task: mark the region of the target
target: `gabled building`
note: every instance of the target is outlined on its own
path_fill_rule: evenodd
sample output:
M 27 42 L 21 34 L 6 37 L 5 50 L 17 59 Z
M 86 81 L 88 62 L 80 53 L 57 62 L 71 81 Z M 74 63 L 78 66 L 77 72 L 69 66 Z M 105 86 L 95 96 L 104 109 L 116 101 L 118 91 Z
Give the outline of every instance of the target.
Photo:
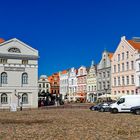
M 76 99 L 77 99 L 81 100 L 81 102 L 85 102 L 86 101 L 87 93 L 87 70 L 88 70 L 85 66 L 81 66 L 78 70 L 77 77 L 77 90 Z
M 140 76 L 139 69 L 140 71 L 139 67 L 140 63 L 139 57 L 140 45 L 140 40 L 138 40 L 135 38 L 131 39 L 133 40 L 128 40 L 123 36 L 112 58 L 112 66 L 111 64 L 112 70 L 112 94 L 116 95 L 133 94 L 138 94 L 137 92 L 137 88 L 139 88 L 139 74 Z
M 0 84 L 0 108 L 8 108 L 11 106 L 16 106 L 17 108 L 21 106 L 22 104 L 23 108 L 37 108 L 38 106 L 38 51 L 26 44 L 19 40 L 15 38 L 7 41 L 0 41 L 0 79 L 1 77 Z
M 111 59 L 113 55 L 113 53 L 107 52 L 106 50 L 102 53 L 102 57 L 98 65 L 97 66 L 97 94 L 98 96 L 106 94 L 107 96 L 107 94 L 111 94 Z
M 53 94 L 57 95 L 60 94 L 59 89 L 60 84 L 60 80 L 59 73 L 56 73 L 52 74 L 52 75 L 48 77 L 48 79 L 50 83 L 50 93 Z
M 65 70 L 61 72 L 60 73 L 60 93 L 62 96 L 62 98 L 63 100 L 67 98 L 66 97 L 68 94 L 68 72 L 69 71 Z
M 94 61 L 92 61 L 91 66 L 88 72 L 87 77 L 87 101 L 90 102 L 95 102 L 97 98 L 97 68 L 95 64 L 94 65 Z
M 48 81 L 48 77 L 45 75 L 41 75 L 38 81 L 39 93 L 42 94 L 46 93 L 50 93 L 50 82 Z
M 67 96 L 69 101 L 76 101 L 77 86 L 77 70 L 75 68 L 71 68 L 69 71 L 69 76 L 68 81 L 69 89 L 68 96 Z

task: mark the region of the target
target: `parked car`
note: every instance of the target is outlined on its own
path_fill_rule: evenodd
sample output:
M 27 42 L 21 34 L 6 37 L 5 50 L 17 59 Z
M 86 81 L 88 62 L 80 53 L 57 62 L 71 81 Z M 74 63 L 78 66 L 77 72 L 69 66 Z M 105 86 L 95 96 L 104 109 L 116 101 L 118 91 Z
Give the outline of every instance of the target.
M 138 115 L 140 115 L 140 106 L 134 106 L 136 107 L 131 107 L 130 111 L 135 114 Z
M 94 111 L 98 111 L 101 107 L 103 103 L 100 103 L 96 105 L 90 107 L 89 109 L 93 111 L 94 109 Z
M 91 106 L 89 109 L 91 110 L 104 112 L 105 111 L 109 111 L 110 110 L 110 106 L 111 102 L 107 103 L 109 102 L 105 103 L 100 103 L 94 106 Z
M 101 112 L 109 112 L 110 110 L 110 104 L 108 103 L 104 103 L 98 111 Z
M 125 95 L 123 96 L 116 102 L 110 105 L 111 109 L 112 114 L 113 113 L 122 112 L 130 112 L 130 108 L 135 106 L 139 106 L 140 104 L 140 95 Z

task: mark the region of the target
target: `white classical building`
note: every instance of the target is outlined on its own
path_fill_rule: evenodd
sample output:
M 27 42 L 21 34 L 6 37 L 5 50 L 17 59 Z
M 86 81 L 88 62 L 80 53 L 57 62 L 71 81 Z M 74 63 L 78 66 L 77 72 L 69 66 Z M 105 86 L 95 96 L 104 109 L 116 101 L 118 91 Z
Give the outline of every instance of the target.
M 0 108 L 8 108 L 12 105 L 14 105 L 18 107 L 22 104 L 23 108 L 37 108 L 38 106 L 38 51 L 29 46 L 21 41 L 15 38 L 10 40 L 0 43 Z
M 97 98 L 97 72 L 96 68 L 97 70 L 96 66 L 92 60 L 91 66 L 88 72 L 87 77 L 87 101 L 90 102 L 95 102 Z
M 48 81 L 48 77 L 45 75 L 41 75 L 38 81 L 39 92 L 40 94 L 43 93 L 50 93 L 50 82 Z
M 76 101 L 77 85 L 77 70 L 73 68 L 72 67 L 69 71 L 69 77 L 68 81 L 69 87 L 68 100 L 71 101 Z
M 62 96 L 63 101 L 65 99 L 67 94 L 68 94 L 68 72 L 69 71 L 65 70 L 59 73 L 60 75 L 60 93 Z

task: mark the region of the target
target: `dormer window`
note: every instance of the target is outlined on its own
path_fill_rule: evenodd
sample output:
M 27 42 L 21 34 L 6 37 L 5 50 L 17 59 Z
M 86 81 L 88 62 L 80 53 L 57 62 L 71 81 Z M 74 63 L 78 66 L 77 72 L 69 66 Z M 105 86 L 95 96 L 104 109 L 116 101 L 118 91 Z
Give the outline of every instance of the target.
M 8 52 L 17 53 L 21 53 L 20 49 L 16 48 L 17 47 L 13 47 L 9 49 Z

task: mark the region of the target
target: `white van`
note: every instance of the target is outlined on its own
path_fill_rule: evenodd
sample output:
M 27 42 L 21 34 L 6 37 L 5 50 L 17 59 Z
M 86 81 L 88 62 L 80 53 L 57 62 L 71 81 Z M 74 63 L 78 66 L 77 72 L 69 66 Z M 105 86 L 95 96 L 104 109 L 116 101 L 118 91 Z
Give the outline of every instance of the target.
M 116 102 L 110 105 L 111 111 L 112 113 L 123 112 L 130 112 L 130 108 L 136 106 L 140 106 L 140 95 L 125 95 L 121 97 L 120 97 Z

